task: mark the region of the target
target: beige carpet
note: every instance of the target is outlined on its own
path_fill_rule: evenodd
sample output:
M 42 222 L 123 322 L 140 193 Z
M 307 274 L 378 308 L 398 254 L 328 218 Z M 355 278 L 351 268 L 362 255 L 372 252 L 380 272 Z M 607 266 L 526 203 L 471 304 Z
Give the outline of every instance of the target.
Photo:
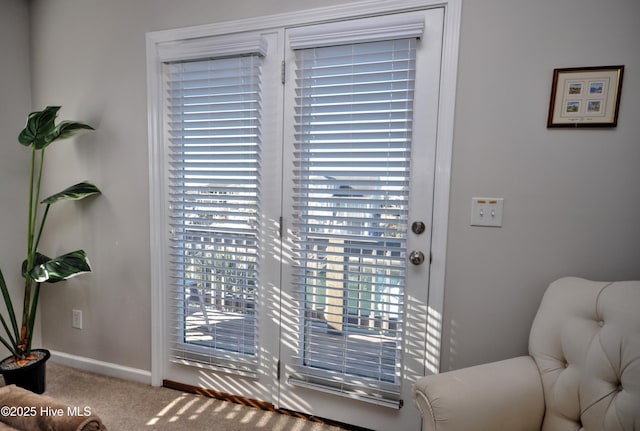
M 76 370 L 49 362 L 47 366 L 47 384 L 45 394 L 82 410 L 88 408 L 100 417 L 110 431 L 164 430 L 181 431 L 213 430 L 218 431 L 245 431 L 252 430 L 275 431 L 342 431 L 342 428 L 273 412 L 264 411 L 249 407 L 165 388 L 159 388 Z

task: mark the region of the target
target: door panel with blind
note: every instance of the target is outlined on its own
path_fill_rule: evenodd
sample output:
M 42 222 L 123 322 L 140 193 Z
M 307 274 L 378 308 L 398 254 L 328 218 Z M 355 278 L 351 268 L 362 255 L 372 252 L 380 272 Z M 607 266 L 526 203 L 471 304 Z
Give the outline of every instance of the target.
M 263 32 L 232 38 L 214 37 L 207 41 L 198 41 L 186 52 L 197 52 L 204 47 L 214 52 L 164 62 L 162 66 L 164 78 L 167 174 L 167 216 L 170 233 L 167 243 L 166 264 L 169 270 L 166 300 L 167 346 L 164 379 L 271 402 L 277 399 L 277 387 L 274 382 L 277 359 L 277 326 L 273 322 L 278 313 L 278 292 L 273 289 L 279 278 L 279 253 L 272 253 L 280 210 L 280 145 L 274 148 L 276 117 L 274 107 L 282 104 L 281 85 L 272 79 L 280 73 L 280 63 L 277 53 L 279 32 Z M 265 140 L 270 142 L 265 151 Z
M 347 37 L 334 37 L 324 46 L 322 37 L 307 38 L 308 34 L 340 33 L 341 26 L 328 26 L 289 32 L 288 74 L 285 117 L 291 132 L 292 151 L 285 151 L 285 176 L 288 165 L 291 169 L 284 191 L 285 207 L 289 207 L 286 244 L 291 257 L 284 269 L 282 360 L 284 364 L 280 405 L 374 429 L 419 429 L 420 416 L 410 404 L 410 383 L 424 373 L 424 367 L 428 264 L 412 264 L 408 256 L 413 248 L 428 255 L 430 248 L 430 230 L 411 232 L 412 221 L 429 222 L 431 217 L 442 26 L 442 11 L 433 10 L 401 16 L 398 24 L 405 30 L 398 36 L 386 36 L 381 40 L 349 41 Z M 391 20 L 365 19 L 360 27 L 373 26 L 380 34 Z

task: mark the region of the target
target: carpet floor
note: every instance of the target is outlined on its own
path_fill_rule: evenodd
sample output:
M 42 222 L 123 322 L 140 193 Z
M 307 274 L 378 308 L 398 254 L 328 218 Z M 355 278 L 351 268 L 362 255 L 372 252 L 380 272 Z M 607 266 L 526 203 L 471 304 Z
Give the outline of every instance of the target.
M 47 381 L 45 394 L 80 410 L 88 408 L 102 419 L 109 431 L 165 430 L 182 431 L 214 430 L 219 431 L 246 431 L 250 430 L 271 431 L 343 431 L 340 427 L 316 422 L 306 419 L 250 407 L 166 388 L 156 387 L 95 374 L 78 370 L 49 362 L 47 366 Z

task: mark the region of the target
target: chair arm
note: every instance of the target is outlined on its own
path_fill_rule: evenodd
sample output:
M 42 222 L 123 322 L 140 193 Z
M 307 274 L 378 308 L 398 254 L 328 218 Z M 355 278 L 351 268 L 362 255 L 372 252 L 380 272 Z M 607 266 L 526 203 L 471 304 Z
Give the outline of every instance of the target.
M 529 355 L 491 363 L 475 366 L 420 378 L 413 387 L 414 400 L 423 417 L 423 431 L 494 431 L 498 430 L 521 431 L 540 431 L 545 409 L 543 389 L 539 372 L 534 360 Z

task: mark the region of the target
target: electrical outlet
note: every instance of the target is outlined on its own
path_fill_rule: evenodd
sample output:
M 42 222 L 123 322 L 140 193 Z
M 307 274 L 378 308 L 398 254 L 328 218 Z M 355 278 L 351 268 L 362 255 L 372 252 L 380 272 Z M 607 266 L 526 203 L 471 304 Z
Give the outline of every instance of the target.
M 82 329 L 82 312 L 81 310 L 73 309 L 72 312 L 72 326 L 73 328 Z

